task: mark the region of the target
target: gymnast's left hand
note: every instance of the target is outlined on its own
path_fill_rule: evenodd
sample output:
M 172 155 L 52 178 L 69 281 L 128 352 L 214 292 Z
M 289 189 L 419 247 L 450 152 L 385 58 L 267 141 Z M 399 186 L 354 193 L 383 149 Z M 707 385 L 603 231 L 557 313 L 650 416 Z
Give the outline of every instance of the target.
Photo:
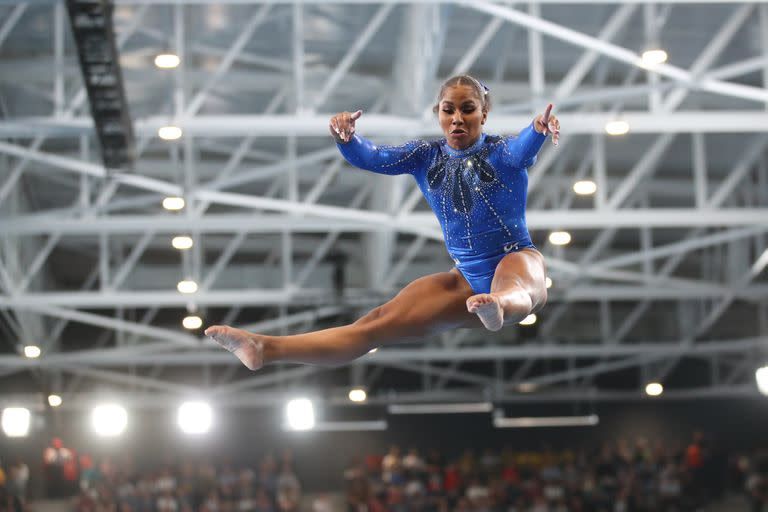
M 534 120 L 533 126 L 536 131 L 545 135 L 552 134 L 552 140 L 554 145 L 557 146 L 559 141 L 560 123 L 556 116 L 551 114 L 553 104 L 549 103 L 544 114 L 537 116 Z

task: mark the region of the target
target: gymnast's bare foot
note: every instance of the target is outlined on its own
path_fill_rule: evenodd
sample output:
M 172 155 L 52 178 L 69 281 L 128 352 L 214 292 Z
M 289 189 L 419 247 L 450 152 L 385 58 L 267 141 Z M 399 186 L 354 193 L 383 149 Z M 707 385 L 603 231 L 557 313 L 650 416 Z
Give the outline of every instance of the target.
M 504 312 L 501 306 L 499 298 L 491 294 L 477 294 L 467 298 L 467 308 L 469 312 L 477 315 L 485 327 L 491 331 L 497 331 L 501 329 L 504 323 Z
M 260 369 L 264 363 L 264 343 L 260 336 L 247 331 L 226 326 L 215 325 L 210 327 L 205 330 L 205 334 L 211 338 L 227 350 L 235 355 L 245 366 L 254 371 Z

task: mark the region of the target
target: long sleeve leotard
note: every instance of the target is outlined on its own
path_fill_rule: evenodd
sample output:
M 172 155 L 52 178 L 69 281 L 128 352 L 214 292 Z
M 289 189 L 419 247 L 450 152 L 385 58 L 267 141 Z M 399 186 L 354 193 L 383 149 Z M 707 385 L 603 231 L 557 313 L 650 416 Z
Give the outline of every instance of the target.
M 476 265 L 515 249 L 532 246 L 525 219 L 527 188 L 527 168 L 533 165 L 546 136 L 537 133 L 530 124 L 516 137 L 503 137 L 483 134 L 472 146 L 463 150 L 454 150 L 444 140 L 433 142 L 414 140 L 400 146 L 377 146 L 367 139 L 355 134 L 347 144 L 337 144 L 343 156 L 351 165 L 373 172 L 390 175 L 409 174 L 413 176 L 440 223 L 447 250 L 465 276 L 477 291 L 469 276 L 478 272 Z

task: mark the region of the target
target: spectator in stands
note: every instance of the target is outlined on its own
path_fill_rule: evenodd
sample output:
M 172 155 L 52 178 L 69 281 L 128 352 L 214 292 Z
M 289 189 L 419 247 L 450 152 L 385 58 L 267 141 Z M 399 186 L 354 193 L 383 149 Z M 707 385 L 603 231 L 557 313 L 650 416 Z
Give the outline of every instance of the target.
M 20 458 L 16 458 L 14 462 L 10 465 L 6 478 L 6 485 L 8 492 L 14 500 L 15 509 L 20 512 L 24 507 L 26 503 L 27 488 L 30 475 L 28 465 Z
M 768 509 L 768 455 L 762 455 L 757 461 L 747 479 L 746 484 L 746 489 L 750 503 L 752 512 L 762 512 Z

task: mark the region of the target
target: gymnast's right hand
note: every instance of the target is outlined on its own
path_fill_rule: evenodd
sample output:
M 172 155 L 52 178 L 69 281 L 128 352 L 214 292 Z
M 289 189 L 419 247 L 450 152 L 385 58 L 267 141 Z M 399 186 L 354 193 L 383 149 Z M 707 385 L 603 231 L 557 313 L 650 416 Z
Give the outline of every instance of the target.
M 331 134 L 337 143 L 346 143 L 350 141 L 355 131 L 355 121 L 360 118 L 362 114 L 362 110 L 358 110 L 352 113 L 348 112 L 342 112 L 335 115 L 330 119 L 329 126 Z

